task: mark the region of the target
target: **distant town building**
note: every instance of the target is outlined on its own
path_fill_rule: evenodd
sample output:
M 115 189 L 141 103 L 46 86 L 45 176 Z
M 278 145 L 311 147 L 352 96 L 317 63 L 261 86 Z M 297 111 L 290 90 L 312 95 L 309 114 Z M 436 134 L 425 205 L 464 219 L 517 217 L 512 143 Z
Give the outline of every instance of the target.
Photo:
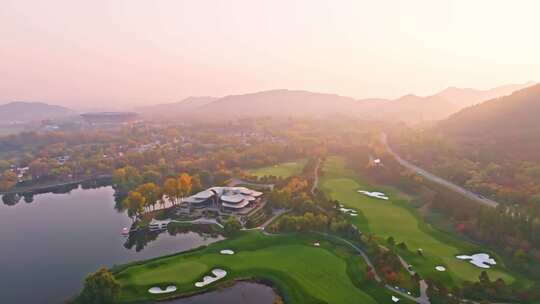
M 80 115 L 83 119 L 89 126 L 96 127 L 112 128 L 129 124 L 134 123 L 138 118 L 138 114 L 133 112 L 94 112 L 90 113 L 84 113 Z

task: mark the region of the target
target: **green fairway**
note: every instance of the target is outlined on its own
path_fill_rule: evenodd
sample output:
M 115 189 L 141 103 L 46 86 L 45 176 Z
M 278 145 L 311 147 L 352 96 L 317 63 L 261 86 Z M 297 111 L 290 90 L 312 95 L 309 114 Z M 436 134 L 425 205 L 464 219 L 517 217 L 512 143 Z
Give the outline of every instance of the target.
M 276 176 L 284 178 L 297 174 L 301 173 L 307 161 L 306 159 L 302 159 L 294 162 L 288 162 L 270 166 L 254 169 L 248 170 L 249 173 L 259 177 L 266 176 Z
M 155 286 L 164 287 L 173 283 L 179 288 L 175 294 L 199 291 L 193 284 L 215 268 L 225 269 L 228 273 L 221 283 L 237 278 L 256 278 L 270 280 L 290 303 L 348 303 L 352 301 L 366 304 L 377 303 L 384 299 L 390 299 L 390 292 L 364 280 L 365 263 L 359 257 L 347 248 L 320 240 L 314 236 L 287 235 L 283 236 L 267 236 L 257 231 L 243 233 L 240 237 L 216 243 L 203 249 L 128 266 L 116 275 L 122 286 L 120 301 L 129 302 L 155 300 L 161 297 L 147 293 L 148 288 Z M 225 256 L 218 252 L 223 249 L 233 249 L 237 254 Z M 321 241 L 321 247 L 312 246 L 314 241 Z M 362 290 L 363 285 L 368 292 Z M 214 283 L 207 288 L 213 288 Z
M 452 237 L 435 230 L 423 222 L 410 210 L 406 207 L 407 201 L 399 198 L 399 193 L 388 188 L 374 188 L 361 181 L 355 173 L 345 167 L 345 160 L 338 157 L 329 157 L 324 164 L 321 184 L 322 190 L 332 198 L 339 201 L 347 207 L 357 209 L 360 213 L 359 217 L 351 217 L 352 221 L 362 230 L 373 234 L 383 241 L 389 236 L 393 236 L 397 243 L 402 242 L 406 243 L 410 251 L 401 250 L 399 252 L 414 268 L 420 274 L 425 277 L 435 277 L 447 283 L 457 283 L 464 280 L 477 280 L 482 270 L 465 261 L 461 261 L 455 258 L 455 255 L 486 252 L 486 250 L 467 242 Z M 508 283 L 512 283 L 516 279 L 502 268 L 500 264 L 487 271 L 491 279 L 502 278 Z M 379 191 L 389 195 L 391 201 L 386 201 L 368 197 L 357 192 L 356 190 Z M 437 272 L 434 267 L 441 264 L 447 268 L 447 272 Z M 419 256 L 415 251 L 419 248 L 423 248 L 424 256 Z M 496 261 L 502 263 L 501 258 Z

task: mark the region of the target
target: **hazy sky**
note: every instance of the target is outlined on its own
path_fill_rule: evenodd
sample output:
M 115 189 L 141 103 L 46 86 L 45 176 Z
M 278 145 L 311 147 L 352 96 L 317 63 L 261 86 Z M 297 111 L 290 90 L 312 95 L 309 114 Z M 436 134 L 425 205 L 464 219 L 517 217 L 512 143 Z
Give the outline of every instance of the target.
M 540 79 L 540 17 L 540 1 L 468 0 L 458 1 L 428 0 L 380 1 L 256 0 L 194 1 L 172 0 L 31 0 L 0 0 L 0 103 L 17 100 L 38 101 L 70 105 L 117 105 L 170 102 L 192 95 L 211 95 L 218 96 L 279 88 L 300 89 L 341 94 L 353 97 L 395 97 L 409 93 L 428 95 L 449 86 L 487 88 L 507 83 L 518 83 Z

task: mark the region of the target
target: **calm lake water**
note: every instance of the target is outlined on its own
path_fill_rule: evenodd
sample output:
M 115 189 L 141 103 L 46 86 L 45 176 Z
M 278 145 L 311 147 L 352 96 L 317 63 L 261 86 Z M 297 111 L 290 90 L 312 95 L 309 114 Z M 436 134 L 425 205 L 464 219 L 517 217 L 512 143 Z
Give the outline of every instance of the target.
M 189 298 L 179 299 L 167 302 L 164 303 L 169 304 L 249 304 L 253 303 L 260 304 L 273 304 L 276 297 L 274 290 L 272 288 L 262 284 L 246 282 L 239 282 L 233 286 L 225 289 L 194 296 Z
M 27 203 L 22 199 L 14 205 L 9 206 L 0 202 L 0 303 L 62 303 L 80 290 L 85 276 L 101 267 L 160 256 L 186 250 L 219 240 L 219 237 L 205 237 L 193 232 L 167 232 L 142 235 L 130 244 L 126 244 L 126 238 L 120 235 L 121 228 L 130 226 L 131 221 L 125 214 L 114 209 L 114 191 L 110 186 L 94 189 L 77 189 L 65 194 L 40 194 L 33 197 L 33 202 Z

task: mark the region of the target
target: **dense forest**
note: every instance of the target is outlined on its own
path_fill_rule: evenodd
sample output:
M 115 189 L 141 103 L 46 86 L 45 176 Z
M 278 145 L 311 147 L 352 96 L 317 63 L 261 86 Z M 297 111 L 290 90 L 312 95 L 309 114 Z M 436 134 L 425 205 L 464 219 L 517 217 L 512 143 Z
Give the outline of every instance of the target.
M 540 108 L 540 84 L 517 92 L 509 96 L 496 99 L 466 109 L 433 127 L 425 129 L 403 128 L 392 130 L 391 145 L 404 158 L 434 173 L 483 196 L 490 197 L 501 204 L 495 209 L 481 208 L 467 213 L 462 210 L 470 210 L 465 202 L 453 200 L 451 204 L 442 204 L 443 200 L 437 198 L 433 199 L 433 208 L 452 217 L 456 230 L 473 238 L 498 248 L 510 257 L 513 264 L 524 272 L 537 275 L 540 258 L 540 163 L 539 155 L 540 123 L 537 118 Z

